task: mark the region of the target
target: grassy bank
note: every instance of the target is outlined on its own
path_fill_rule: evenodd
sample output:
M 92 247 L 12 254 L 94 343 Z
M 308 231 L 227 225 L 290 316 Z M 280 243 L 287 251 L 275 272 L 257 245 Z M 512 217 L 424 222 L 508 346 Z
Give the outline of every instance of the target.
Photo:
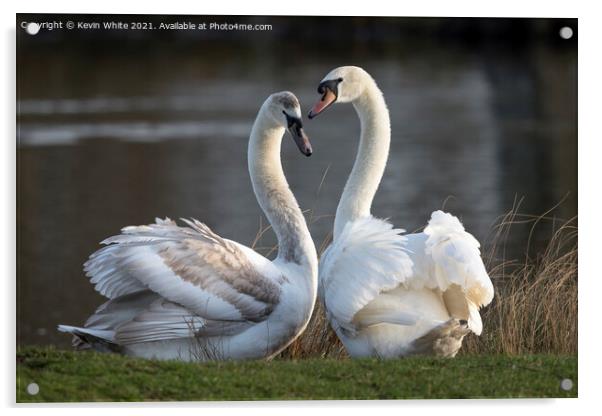
M 417 357 L 399 360 L 381 361 L 373 359 L 359 360 L 345 360 L 323 359 L 234 362 L 194 364 L 145 360 L 93 353 L 79 353 L 60 351 L 49 348 L 24 348 L 17 353 L 17 402 L 113 401 L 230 400 L 353 399 L 471 398 L 577 397 L 577 358 L 573 356 L 536 355 L 532 356 L 465 356 L 454 359 L 441 359 Z M 35 382 L 39 387 L 38 395 L 27 394 L 27 385 Z M 573 381 L 572 389 L 566 391 L 561 388 L 561 381 L 566 378 Z

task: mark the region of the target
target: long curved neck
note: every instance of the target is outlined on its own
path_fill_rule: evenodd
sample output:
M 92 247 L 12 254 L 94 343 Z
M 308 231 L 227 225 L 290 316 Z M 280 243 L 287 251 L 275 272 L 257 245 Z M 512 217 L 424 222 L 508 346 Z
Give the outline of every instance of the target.
M 286 262 L 313 266 L 317 257 L 314 245 L 303 215 L 295 198 L 290 189 L 283 172 L 280 154 L 282 137 L 284 133 L 284 127 L 277 126 L 260 112 L 252 129 L 248 150 L 248 165 L 254 191 L 259 204 L 273 228 L 278 240 L 278 257 Z
M 366 80 L 363 93 L 353 103 L 361 124 L 361 134 L 359 146 L 354 166 L 346 184 L 337 209 L 334 228 L 334 240 L 341 233 L 346 223 L 362 217 L 369 216 L 372 203 L 385 169 L 388 157 L 390 142 L 390 122 L 389 113 L 383 95 L 372 78 Z

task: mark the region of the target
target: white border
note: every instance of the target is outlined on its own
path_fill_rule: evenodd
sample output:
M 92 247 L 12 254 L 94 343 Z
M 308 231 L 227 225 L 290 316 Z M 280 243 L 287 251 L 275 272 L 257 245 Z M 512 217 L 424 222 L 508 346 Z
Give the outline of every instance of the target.
M 506 17 L 574 17 L 583 16 L 587 8 L 575 2 L 549 0 L 544 3 L 521 0 L 506 0 L 502 2 L 488 2 L 473 0 L 428 0 L 408 2 L 395 2 L 388 0 L 374 0 L 359 2 L 335 0 L 325 1 L 316 0 L 290 1 L 273 1 L 257 0 L 252 2 L 240 0 L 235 1 L 193 2 L 186 1 L 152 2 L 145 0 L 134 0 L 126 1 L 114 0 L 102 1 L 94 3 L 71 0 L 57 0 L 52 2 L 41 0 L 30 0 L 15 7 L 15 12 L 44 13 L 48 12 L 61 13 L 80 13 L 185 14 L 282 15 L 381 16 L 445 16 Z
M 171 411 L 193 408 L 196 413 L 229 414 L 244 411 L 245 415 L 300 414 L 310 412 L 330 413 L 345 409 L 345 413 L 358 414 L 377 408 L 379 413 L 394 414 L 414 412 L 451 415 L 472 412 L 494 415 L 529 409 L 548 414 L 564 414 L 588 410 L 600 396 L 600 315 L 597 308 L 601 277 L 597 261 L 601 232 L 597 215 L 602 206 L 600 192 L 600 142 L 602 138 L 599 125 L 601 106 L 600 76 L 602 72 L 600 48 L 602 17 L 595 8 L 595 2 L 507 0 L 503 2 L 465 1 L 446 1 L 394 2 L 390 0 L 372 0 L 363 2 L 310 0 L 288 1 L 233 1 L 167 2 L 104 0 L 94 3 L 61 0 L 49 1 L 36 0 L 2 5 L 2 17 L 4 31 L 2 77 L 5 94 L 3 102 L 2 123 L 5 128 L 2 151 L 0 191 L 4 198 L 2 205 L 1 262 L 4 266 L 3 314 L 5 318 L 0 345 L 6 362 L 1 391 L 3 405 L 8 406 L 14 403 L 15 255 L 15 78 L 14 42 L 15 12 L 97 13 L 308 15 L 422 16 L 539 17 L 579 17 L 579 207 L 580 223 L 579 352 L 579 400 L 414 401 L 382 402 L 294 402 L 146 404 L 143 409 L 133 410 L 140 405 L 77 405 L 65 410 L 58 406 L 26 407 L 30 411 L 106 414 L 109 406 L 111 413 L 122 414 L 142 411 L 146 414 L 163 414 L 166 407 Z

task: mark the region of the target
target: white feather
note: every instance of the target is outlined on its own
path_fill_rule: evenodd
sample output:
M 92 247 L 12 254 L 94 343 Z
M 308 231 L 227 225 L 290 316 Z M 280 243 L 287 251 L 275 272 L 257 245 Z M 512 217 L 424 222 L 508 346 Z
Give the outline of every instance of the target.
M 383 220 L 367 217 L 346 224 L 339 237 L 321 257 L 319 271 L 320 293 L 327 310 L 342 326 L 351 329 L 354 315 L 375 298 L 380 292 L 392 289 L 406 282 L 411 275 L 412 263 L 404 247 L 405 239 L 401 234 L 403 230 L 393 228 L 391 224 Z
M 443 291 L 453 284 L 457 284 L 464 290 L 468 299 L 480 307 L 488 304 L 492 301 L 494 293 L 493 286 L 482 261 L 479 248 L 480 244 L 470 233 L 466 232 L 458 219 L 453 215 L 439 211 L 432 212 L 431 218 L 423 233 L 428 236 L 425 249 L 425 254 L 431 257 L 434 270 L 433 276 L 434 280 L 431 284 Z

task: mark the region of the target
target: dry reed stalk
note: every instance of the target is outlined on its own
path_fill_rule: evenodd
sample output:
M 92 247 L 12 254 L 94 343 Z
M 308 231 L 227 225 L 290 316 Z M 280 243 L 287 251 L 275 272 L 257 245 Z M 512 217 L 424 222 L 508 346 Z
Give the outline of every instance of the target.
M 562 221 L 545 216 L 549 213 L 537 217 L 518 214 L 513 210 L 499 222 L 496 234 L 485 258 L 488 269 L 496 290 L 496 295 L 493 303 L 482 311 L 484 330 L 481 337 L 471 336 L 467 337 L 461 353 L 494 353 L 513 354 L 536 353 L 577 354 L 578 264 L 577 233 L 577 217 Z M 513 225 L 520 224 L 531 224 L 531 236 L 534 228 L 543 222 L 552 222 L 553 234 L 544 250 L 534 256 L 530 256 L 530 237 L 525 252 L 525 257 L 522 262 L 505 260 L 504 251 L 505 241 Z M 497 257 L 501 250 L 503 256 Z

